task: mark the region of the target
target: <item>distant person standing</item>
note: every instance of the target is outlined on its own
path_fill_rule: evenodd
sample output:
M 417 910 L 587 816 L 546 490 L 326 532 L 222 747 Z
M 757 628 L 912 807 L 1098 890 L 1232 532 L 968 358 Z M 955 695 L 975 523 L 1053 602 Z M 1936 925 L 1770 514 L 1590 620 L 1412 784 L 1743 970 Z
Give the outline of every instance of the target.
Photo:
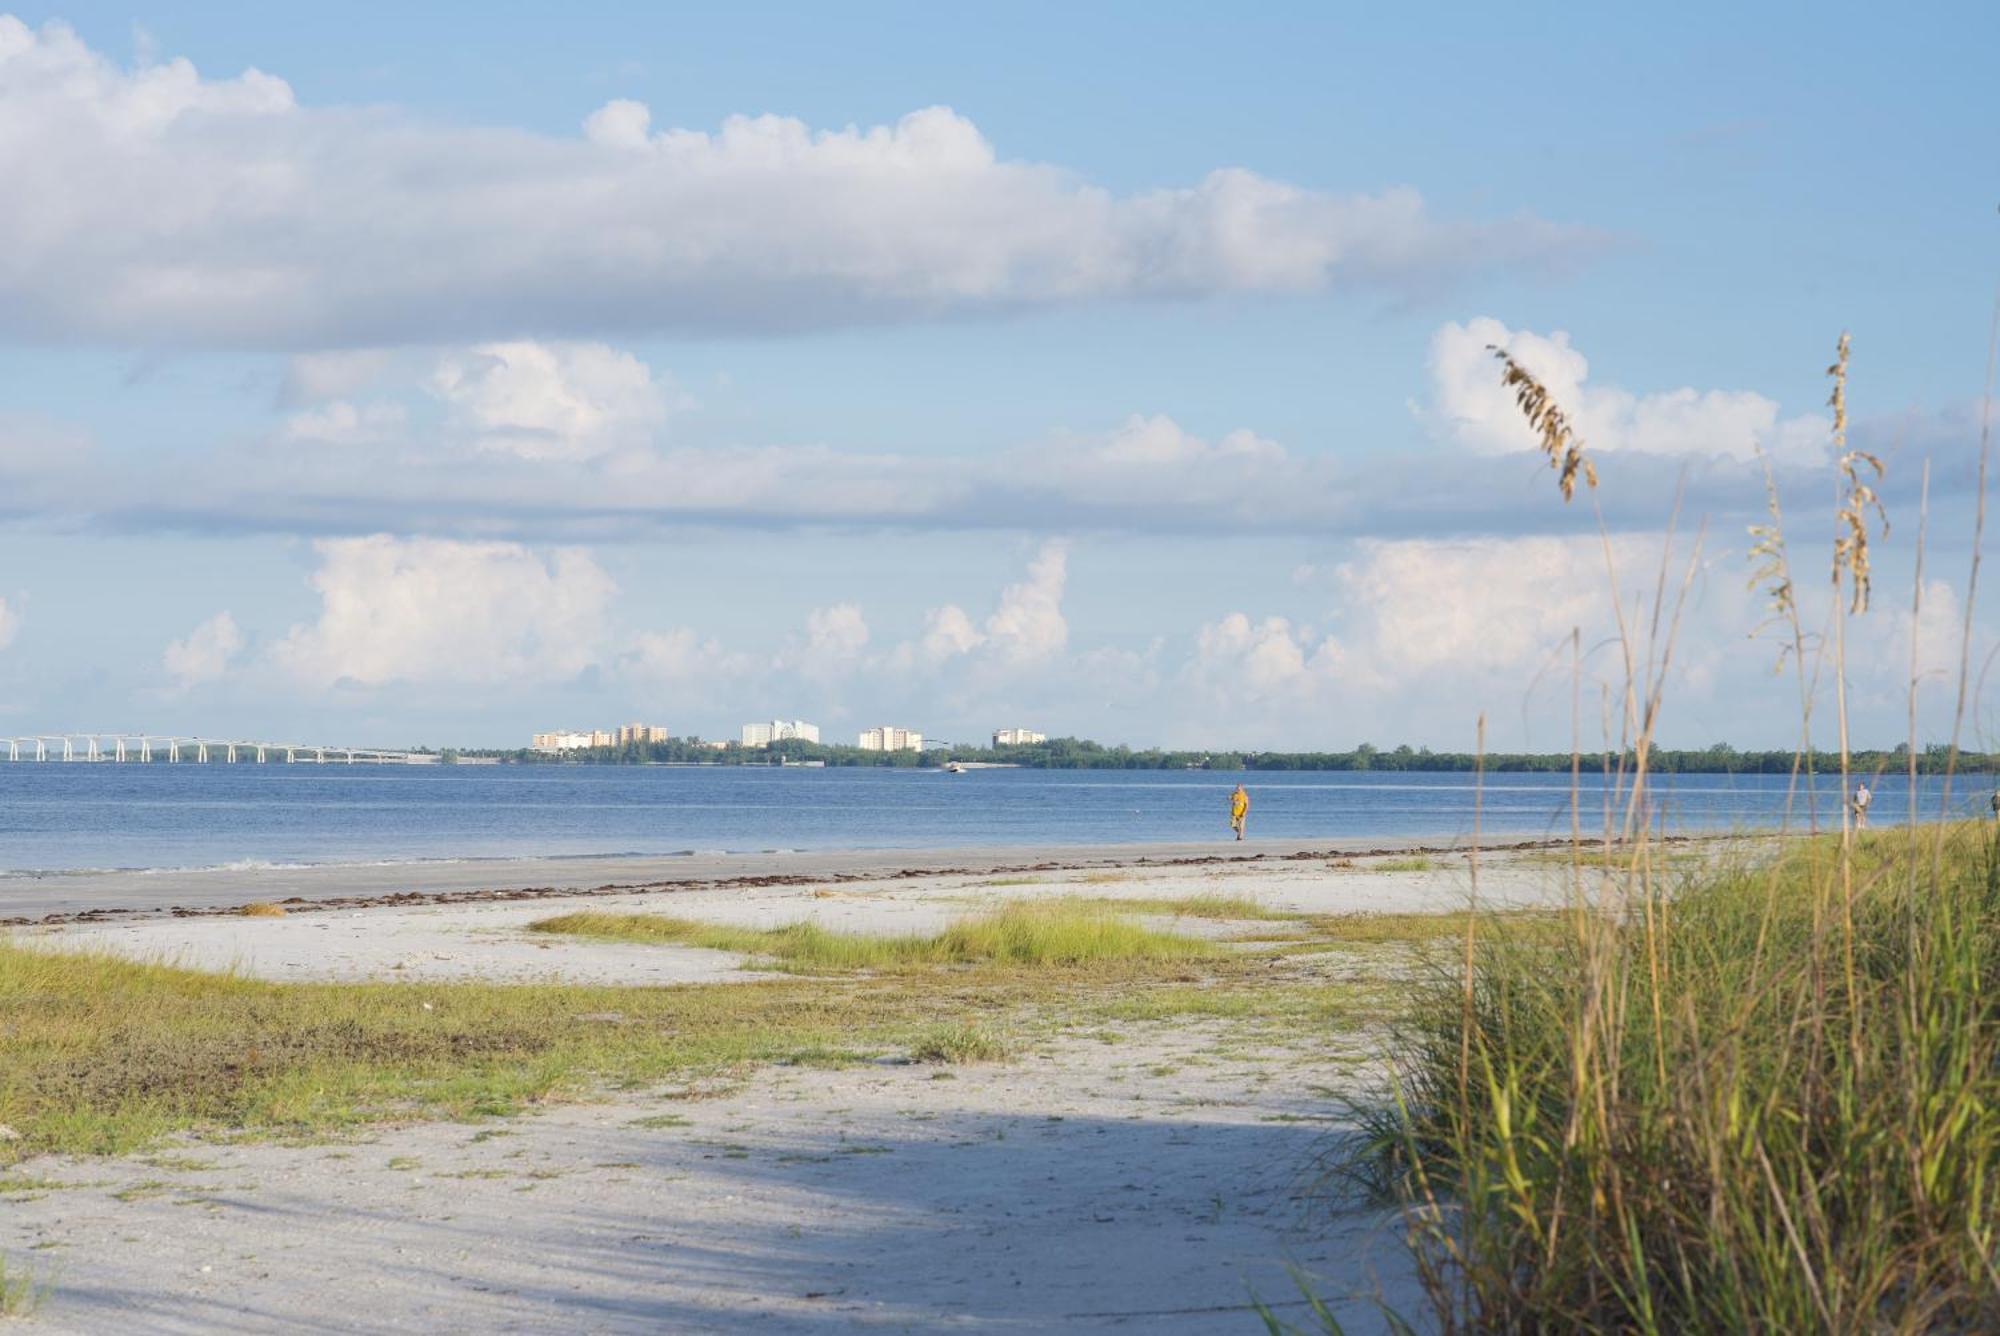
M 1245 838 L 1245 830 L 1250 802 L 1244 787 L 1239 783 L 1231 794 L 1230 803 L 1230 825 L 1235 834 L 1236 840 L 1241 841 Z
M 1872 800 L 1872 794 L 1864 779 L 1857 787 L 1852 798 L 1854 825 L 1857 830 L 1866 829 L 1868 808 Z
M 2000 788 L 1996 788 L 1992 794 L 1990 800 L 1990 804 L 1996 823 L 2000 823 Z

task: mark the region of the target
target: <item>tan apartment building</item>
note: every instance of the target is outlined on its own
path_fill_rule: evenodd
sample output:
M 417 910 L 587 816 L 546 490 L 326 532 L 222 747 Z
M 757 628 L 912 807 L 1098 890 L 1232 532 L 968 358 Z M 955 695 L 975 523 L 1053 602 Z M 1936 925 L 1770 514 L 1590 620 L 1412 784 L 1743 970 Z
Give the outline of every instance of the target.
M 858 747 L 865 751 L 897 751 L 901 750 L 922 751 L 923 739 L 921 732 L 887 725 L 864 730 L 859 734 Z

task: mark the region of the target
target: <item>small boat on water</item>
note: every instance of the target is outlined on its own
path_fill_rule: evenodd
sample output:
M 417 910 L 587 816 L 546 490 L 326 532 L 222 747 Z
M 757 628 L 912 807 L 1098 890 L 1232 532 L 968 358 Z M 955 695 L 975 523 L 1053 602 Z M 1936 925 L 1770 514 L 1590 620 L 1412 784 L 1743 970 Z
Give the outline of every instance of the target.
M 963 764 L 955 760 L 946 763 L 943 768 L 946 773 L 955 774 L 960 774 L 965 773 L 965 768 Z

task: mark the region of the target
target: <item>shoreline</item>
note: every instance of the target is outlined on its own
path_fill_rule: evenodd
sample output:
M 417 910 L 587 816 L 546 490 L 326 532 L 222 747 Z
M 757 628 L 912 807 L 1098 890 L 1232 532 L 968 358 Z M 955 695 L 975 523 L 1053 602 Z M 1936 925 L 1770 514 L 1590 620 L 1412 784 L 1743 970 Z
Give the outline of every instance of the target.
M 92 872 L 0 880 L 0 928 L 232 914 L 258 900 L 317 910 L 521 901 L 693 890 L 726 890 L 955 876 L 983 876 L 1121 868 L 1218 866 L 1406 855 L 1463 854 L 1476 846 L 1459 836 L 1418 836 L 1078 845 L 975 846 L 938 848 L 479 859 L 425 863 L 340 864 L 149 871 Z M 1565 848 L 1569 838 L 1492 832 L 1477 843 L 1479 851 L 1496 853 Z M 1770 837 L 1771 832 L 1656 836 L 1663 844 Z

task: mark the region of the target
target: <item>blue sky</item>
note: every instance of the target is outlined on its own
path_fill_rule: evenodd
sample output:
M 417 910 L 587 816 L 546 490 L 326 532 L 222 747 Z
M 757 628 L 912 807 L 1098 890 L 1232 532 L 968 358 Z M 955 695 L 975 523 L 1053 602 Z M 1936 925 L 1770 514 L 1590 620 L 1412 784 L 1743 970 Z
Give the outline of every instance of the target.
M 397 9 L 365 4 L 311 11 L 239 6 L 17 8 L 0 38 L 0 240 L 0 733 L 88 727 L 250 733 L 372 743 L 515 743 L 530 730 L 641 718 L 715 736 L 754 716 L 805 715 L 837 734 L 885 719 L 964 739 L 1013 723 L 1146 745 L 1464 745 L 1483 708 L 1501 745 L 1567 745 L 1566 635 L 1580 628 L 1594 679 L 1614 674 L 1609 596 L 1589 511 L 1559 504 L 1482 353 L 1501 341 L 1571 402 L 1599 459 L 1621 591 L 1650 587 L 1676 485 L 1686 487 L 1682 536 L 1707 519 L 1665 727 L 1672 742 L 1790 740 L 1743 555 L 1768 453 L 1787 499 L 1808 616 L 1825 625 L 1826 366 L 1838 330 L 1853 330 L 1855 439 L 1885 454 L 1894 530 L 1878 544 L 1878 605 L 1851 633 L 1857 724 L 1868 741 L 1899 739 L 1915 629 L 1925 731 L 1947 729 L 1999 226 L 1990 6 L 1920 6 L 1888 23 L 1858 7 L 1354 10 L 1169 6 L 862 7 Z M 1933 467 L 1925 606 L 1909 613 L 1917 479 Z

